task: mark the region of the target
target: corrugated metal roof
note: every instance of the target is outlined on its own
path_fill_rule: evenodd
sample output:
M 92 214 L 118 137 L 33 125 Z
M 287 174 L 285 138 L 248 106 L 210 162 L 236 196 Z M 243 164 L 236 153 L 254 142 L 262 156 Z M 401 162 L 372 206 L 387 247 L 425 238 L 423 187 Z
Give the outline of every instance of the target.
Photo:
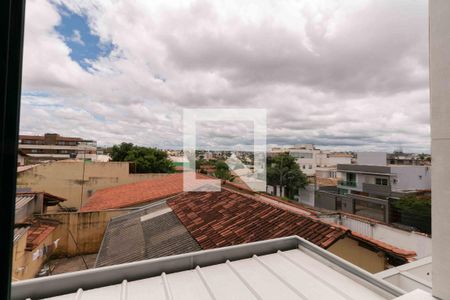
M 219 264 L 202 268 L 198 267 L 192 270 L 169 274 L 163 273 L 159 276 L 129 282 L 125 280 L 120 284 L 86 291 L 80 290 L 76 293 L 50 298 L 55 300 L 76 299 L 82 300 L 95 299 L 211 299 L 364 299 L 386 299 L 386 296 L 379 294 L 363 284 L 359 283 L 317 260 L 302 251 L 297 249 L 260 256 L 255 255 L 251 258 L 234 261 L 229 261 Z
M 172 211 L 165 203 L 159 203 L 131 213 L 127 215 L 114 218 L 110 221 L 105 233 L 95 266 L 99 267 L 147 259 L 190 252 L 201 250 L 200 246 L 191 236 Z
M 271 240 L 148 260 L 35 279 L 12 283 L 12 299 L 52 299 L 56 300 L 77 299 L 204 299 L 393 299 L 406 293 L 404 291 L 388 283 L 303 239 L 296 237 L 289 237 Z
M 16 195 L 16 210 L 17 210 L 23 207 L 35 198 L 35 195 L 33 194 L 25 194 L 21 195 Z
M 19 240 L 27 231 L 29 227 L 21 227 L 19 228 L 15 228 L 14 231 L 14 239 L 13 241 L 15 242 Z

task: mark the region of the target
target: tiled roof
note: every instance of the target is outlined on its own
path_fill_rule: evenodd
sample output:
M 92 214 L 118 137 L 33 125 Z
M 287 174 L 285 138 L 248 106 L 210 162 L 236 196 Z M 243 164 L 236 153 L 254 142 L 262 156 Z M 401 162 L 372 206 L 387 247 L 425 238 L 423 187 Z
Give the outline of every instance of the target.
M 154 201 L 166 198 L 177 194 L 183 192 L 183 173 L 175 173 L 133 183 L 103 189 L 96 191 L 86 204 L 79 210 L 83 212 L 129 207 Z M 197 174 L 197 178 L 210 178 L 208 177 Z
M 151 207 L 141 209 L 126 215 L 114 218 L 110 222 L 105 232 L 101 247 L 98 254 L 95 266 L 99 267 L 141 260 L 191 252 L 201 250 L 200 246 L 197 243 L 191 236 L 172 211 L 165 203 L 160 204 L 155 204 Z
M 301 215 L 247 195 L 223 189 L 221 192 L 190 192 L 181 194 L 169 200 L 168 204 L 191 234 L 203 249 L 208 249 L 258 241 L 293 235 L 297 235 L 323 248 L 327 248 L 347 233 L 347 229 L 322 222 L 312 217 Z
M 38 222 L 32 224 L 28 231 L 27 239 L 26 250 L 32 250 L 39 246 L 48 236 L 51 233 L 56 229 L 56 225 L 48 224 Z
M 351 232 L 351 237 L 369 244 L 388 253 L 390 253 L 396 256 L 402 257 L 406 259 L 408 261 L 412 261 L 414 260 L 416 256 L 416 252 L 414 251 L 402 249 L 394 246 L 375 239 L 366 236 L 356 232 Z

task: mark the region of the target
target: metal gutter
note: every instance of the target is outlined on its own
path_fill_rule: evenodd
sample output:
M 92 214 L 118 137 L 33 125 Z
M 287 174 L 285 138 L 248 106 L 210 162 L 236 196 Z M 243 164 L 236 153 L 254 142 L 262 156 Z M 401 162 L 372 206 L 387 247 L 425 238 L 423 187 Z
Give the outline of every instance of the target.
M 221 248 L 165 257 L 82 271 L 16 282 L 13 283 L 12 292 L 12 299 L 41 298 L 57 296 L 63 294 L 74 293 L 80 288 L 84 290 L 119 284 L 125 280 L 130 281 L 142 279 L 160 275 L 194 269 L 198 266 L 203 267 L 252 257 L 257 256 L 295 249 L 303 248 L 322 258 L 364 281 L 368 282 L 385 293 L 395 296 L 405 295 L 404 291 L 351 264 L 329 252 L 297 236 L 281 238 Z

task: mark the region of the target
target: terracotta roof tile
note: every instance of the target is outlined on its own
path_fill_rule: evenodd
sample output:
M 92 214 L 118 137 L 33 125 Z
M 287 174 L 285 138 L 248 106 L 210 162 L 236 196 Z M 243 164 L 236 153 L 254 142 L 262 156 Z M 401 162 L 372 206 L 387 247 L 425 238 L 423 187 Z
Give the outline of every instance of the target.
M 97 191 L 90 197 L 88 202 L 79 210 L 83 212 L 122 208 L 133 206 L 166 198 L 183 192 L 183 173 L 175 173 L 133 183 L 121 185 L 109 188 L 102 189 Z M 211 179 L 211 178 L 203 175 L 197 174 L 197 178 L 204 179 Z
M 29 228 L 27 238 L 26 250 L 32 250 L 39 246 L 48 236 L 51 233 L 55 230 L 56 226 L 48 224 L 35 223 Z
M 369 237 L 356 232 L 351 232 L 351 236 L 356 239 L 359 240 L 363 241 L 372 245 L 386 252 L 393 254 L 393 255 L 405 258 L 408 261 L 412 261 L 415 259 L 416 253 L 415 251 L 407 250 L 399 248 L 394 246 L 375 239 Z
M 324 248 L 328 247 L 346 234 L 347 230 L 322 222 L 315 218 L 292 212 L 276 205 L 271 205 L 254 197 L 224 189 L 220 192 L 206 192 L 184 193 L 168 201 L 169 205 L 190 233 L 203 249 L 208 249 L 239 244 L 293 235 L 298 235 Z

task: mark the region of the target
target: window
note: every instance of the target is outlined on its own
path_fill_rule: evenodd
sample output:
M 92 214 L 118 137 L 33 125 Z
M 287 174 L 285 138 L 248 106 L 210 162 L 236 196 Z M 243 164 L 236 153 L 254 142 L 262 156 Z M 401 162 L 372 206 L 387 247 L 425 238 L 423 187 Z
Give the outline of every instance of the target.
M 378 185 L 382 185 L 387 186 L 388 184 L 388 179 L 384 178 L 376 178 L 375 182 L 377 186 Z

